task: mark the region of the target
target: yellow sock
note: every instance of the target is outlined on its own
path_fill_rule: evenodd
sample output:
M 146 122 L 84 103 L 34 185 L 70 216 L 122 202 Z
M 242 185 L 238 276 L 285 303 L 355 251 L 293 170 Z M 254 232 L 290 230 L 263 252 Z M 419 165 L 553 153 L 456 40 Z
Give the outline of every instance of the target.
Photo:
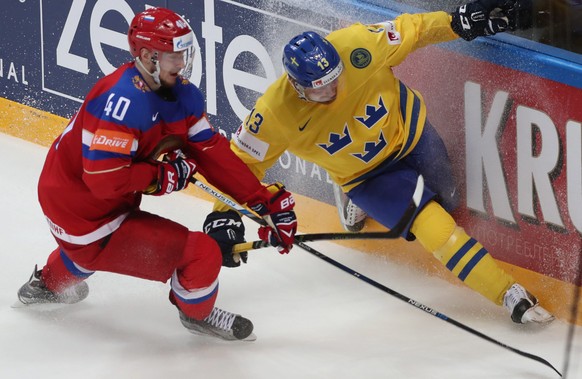
M 456 276 L 472 289 L 478 292 L 498 305 L 502 304 L 504 295 L 508 288 L 515 283 L 514 279 L 499 267 L 489 253 L 479 242 L 467 235 L 463 228 L 457 226 L 454 220 L 438 203 L 431 201 L 417 216 L 411 228 L 411 232 L 415 234 L 419 242 Z

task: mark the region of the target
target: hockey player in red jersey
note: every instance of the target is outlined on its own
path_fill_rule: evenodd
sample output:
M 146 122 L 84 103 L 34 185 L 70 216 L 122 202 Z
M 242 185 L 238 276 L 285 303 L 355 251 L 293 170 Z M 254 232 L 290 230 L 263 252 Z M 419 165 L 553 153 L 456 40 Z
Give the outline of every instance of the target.
M 54 142 L 49 151 L 38 184 L 39 201 L 58 246 L 50 255 L 42 270 L 35 269 L 30 279 L 17 293 L 21 303 L 73 303 L 83 300 L 88 294 L 88 285 L 83 281 L 96 271 L 106 271 L 164 282 L 171 280 L 170 301 L 177 306 L 182 324 L 192 332 L 214 335 L 225 339 L 248 340 L 254 338 L 252 322 L 244 317 L 214 307 L 218 291 L 218 276 L 221 266 L 237 267 L 241 261 L 230 253 L 233 244 L 244 241 L 244 226 L 238 213 L 230 212 L 208 217 L 204 226 L 207 233 L 196 232 L 168 219 L 140 210 L 141 194 L 160 196 L 184 189 L 195 172 L 201 173 L 209 182 L 241 203 L 246 203 L 270 221 L 272 242 L 282 254 L 290 250 L 297 224 L 294 212 L 292 195 L 279 185 L 263 186 L 247 167 L 229 148 L 229 142 L 212 128 L 205 114 L 203 95 L 197 87 L 188 81 L 195 51 L 194 35 L 186 20 L 165 8 L 151 8 L 134 16 L 128 31 L 129 50 L 135 59 L 98 81 L 64 131 Z M 152 159 L 152 153 L 164 147 L 160 144 L 168 137 L 181 141 L 181 154 L 166 154 L 170 159 L 162 162 Z

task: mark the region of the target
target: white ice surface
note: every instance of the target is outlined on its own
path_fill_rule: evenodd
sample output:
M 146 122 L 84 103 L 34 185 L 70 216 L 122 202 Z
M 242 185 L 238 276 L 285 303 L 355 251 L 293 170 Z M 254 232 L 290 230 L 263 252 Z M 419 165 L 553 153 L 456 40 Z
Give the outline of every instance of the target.
M 495 345 L 415 308 L 296 247 L 289 256 L 280 256 L 273 248 L 250 252 L 249 264 L 237 269 L 223 269 L 217 306 L 242 314 L 254 321 L 256 342 L 228 342 L 191 335 L 179 323 L 177 312 L 167 300 L 168 285 L 107 273 L 97 273 L 87 280 L 92 292 L 86 300 L 76 305 L 57 305 L 14 308 L 17 290 L 28 278 L 35 264 L 43 265 L 55 245 L 37 202 L 36 183 L 47 149 L 0 133 L 1 232 L 0 273 L 0 379 L 133 378 L 220 378 L 255 379 L 366 378 L 527 379 L 558 378 L 557 374 L 544 365 Z M 543 357 L 562 371 L 568 324 L 558 320 L 546 328 L 514 325 L 504 311 L 468 289 L 395 264 L 385 259 L 324 242 L 311 244 L 314 248 L 365 275 L 460 322 L 512 347 Z M 210 203 L 180 193 L 160 198 L 146 197 L 143 208 L 176 220 L 193 229 L 200 229 L 204 217 L 211 209 Z M 577 330 L 568 378 L 582 379 L 582 330 Z M 247 239 L 256 240 L 256 228 L 249 220 Z

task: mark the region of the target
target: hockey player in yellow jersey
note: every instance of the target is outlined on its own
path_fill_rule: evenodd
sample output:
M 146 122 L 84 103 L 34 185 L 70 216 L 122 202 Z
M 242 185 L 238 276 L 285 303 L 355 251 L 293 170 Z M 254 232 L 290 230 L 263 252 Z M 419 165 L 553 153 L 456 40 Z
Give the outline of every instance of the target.
M 286 150 L 325 169 L 350 200 L 370 216 L 388 228 L 395 227 L 410 201 L 419 174 L 424 176 L 426 184 L 419 210 L 410 226 L 401 236 L 410 239 L 415 238 L 444 265 L 468 286 L 498 305 L 503 305 L 516 323 L 536 322 L 543 323 L 553 320 L 553 316 L 538 304 L 538 300 L 498 266 L 483 245 L 471 237 L 457 224 L 448 212 L 459 204 L 450 162 L 442 140 L 427 119 L 426 107 L 422 95 L 396 78 L 391 68 L 397 66 L 413 51 L 426 45 L 449 41 L 461 37 L 468 40 L 501 32 L 511 27 L 517 4 L 515 0 L 478 0 L 459 7 L 450 14 L 443 12 L 401 15 L 393 20 L 371 25 L 358 23 L 333 32 L 324 38 L 314 32 L 306 32 L 294 37 L 283 49 L 283 63 L 286 73 L 273 83 L 259 99 L 231 141 L 232 148 L 260 179 Z

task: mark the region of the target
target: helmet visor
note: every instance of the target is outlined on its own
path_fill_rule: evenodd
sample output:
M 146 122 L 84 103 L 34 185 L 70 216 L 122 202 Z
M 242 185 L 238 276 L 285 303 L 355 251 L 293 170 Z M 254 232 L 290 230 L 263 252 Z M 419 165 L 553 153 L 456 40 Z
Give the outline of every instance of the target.
M 176 37 L 173 38 L 173 48 L 174 54 L 163 54 L 164 57 L 169 59 L 170 63 L 174 65 L 183 64 L 182 68 L 179 73 L 181 75 L 186 78 L 190 78 L 192 72 L 193 62 L 195 52 L 194 43 L 194 36 L 193 31 L 182 36 Z M 177 61 L 181 59 L 181 62 Z

